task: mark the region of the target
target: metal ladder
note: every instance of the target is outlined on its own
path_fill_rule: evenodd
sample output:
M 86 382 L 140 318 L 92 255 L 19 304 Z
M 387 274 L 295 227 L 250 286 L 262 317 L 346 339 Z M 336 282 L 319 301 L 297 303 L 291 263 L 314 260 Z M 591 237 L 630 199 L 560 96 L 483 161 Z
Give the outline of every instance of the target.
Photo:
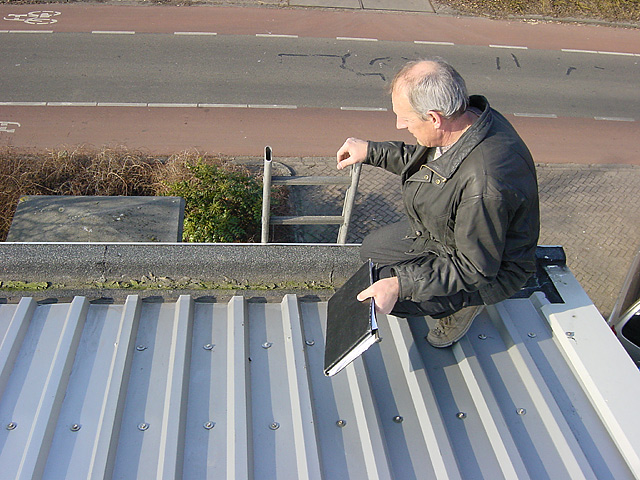
M 358 163 L 352 166 L 349 176 L 272 176 L 271 172 L 272 164 L 272 148 L 266 145 L 264 155 L 263 193 L 261 243 L 268 244 L 269 225 L 340 225 L 336 244 L 343 246 L 346 242 L 346 238 L 357 190 L 362 165 Z M 345 195 L 342 215 L 336 216 L 326 216 L 322 215 L 310 216 L 270 216 L 271 185 L 305 185 L 349 185 Z

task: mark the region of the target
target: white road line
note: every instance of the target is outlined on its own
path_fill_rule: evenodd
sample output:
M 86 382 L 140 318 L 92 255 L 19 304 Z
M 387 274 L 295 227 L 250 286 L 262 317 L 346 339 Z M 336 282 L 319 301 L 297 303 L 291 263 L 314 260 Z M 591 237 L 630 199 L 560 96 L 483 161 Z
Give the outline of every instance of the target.
M 47 102 L 46 106 L 55 107 L 93 107 L 97 106 L 97 102 Z
M 379 40 L 375 38 L 350 37 L 336 37 L 337 40 L 357 41 L 370 42 L 376 42 Z
M 174 32 L 174 35 L 180 35 L 187 36 L 191 35 L 196 36 L 217 36 L 217 32 Z
M 0 102 L 0 106 L 46 106 L 48 102 Z
M 489 47 L 492 48 L 511 49 L 517 49 L 526 50 L 529 48 L 525 46 L 501 45 L 498 45 L 490 44 Z
M 148 102 L 147 107 L 152 108 L 197 108 L 198 104 L 176 103 L 149 103 Z
M 200 108 L 247 108 L 250 106 L 247 104 L 213 104 L 202 103 L 198 104 L 199 109 Z
M 608 55 L 627 56 L 640 56 L 640 54 L 629 53 L 621 52 L 600 51 L 598 51 L 598 52 L 599 54 L 604 55 Z
M 22 101 L 10 102 L 0 101 L 0 106 L 39 107 L 120 107 L 165 108 L 240 108 L 263 109 L 286 109 L 293 110 L 298 109 L 298 105 L 262 104 L 235 104 L 213 103 L 156 103 L 134 102 L 32 102 Z M 338 108 L 343 111 L 380 112 L 387 112 L 389 108 L 381 107 L 370 107 L 342 106 Z M 516 117 L 520 117 L 550 119 L 558 119 L 557 114 L 539 113 L 516 112 L 511 115 Z M 636 118 L 626 117 L 612 117 L 596 116 L 591 118 L 597 121 L 636 122 Z
M 339 109 L 345 111 L 357 111 L 378 112 L 384 112 L 388 111 L 388 109 L 383 107 L 380 108 L 376 107 L 355 107 L 343 106 Z
M 561 49 L 562 52 L 569 53 L 581 53 L 596 54 L 607 55 L 630 56 L 640 56 L 640 54 L 636 53 L 621 52 L 599 51 L 592 50 L 572 49 Z
M 256 37 L 271 38 L 299 38 L 298 35 L 288 34 L 282 34 L 262 33 L 258 33 L 257 32 Z
M 297 109 L 297 105 L 270 105 L 254 104 L 250 104 L 249 103 L 248 108 L 265 109 Z
M 53 30 L 9 30 L 3 32 L 10 33 L 24 33 L 31 34 L 29 33 L 44 34 L 50 34 L 54 33 Z
M 635 118 L 623 117 L 599 117 L 597 116 L 593 119 L 600 121 L 608 121 L 627 122 L 635 122 Z
M 418 40 L 414 41 L 414 44 L 426 45 L 443 46 L 454 46 L 456 45 L 452 42 L 438 41 L 425 41 Z
M 594 50 L 590 50 L 574 49 L 568 49 L 562 48 L 561 50 L 562 52 L 571 53 L 588 53 L 597 54 L 598 52 Z
M 146 103 L 131 103 L 119 102 L 121 103 L 115 102 L 98 102 L 97 105 L 99 107 L 146 107 L 149 105 Z
M 107 34 L 126 35 L 132 35 L 136 33 L 135 31 L 106 31 L 97 30 L 90 32 L 93 34 Z
M 514 113 L 513 115 L 517 117 L 541 118 L 557 118 L 557 114 L 548 114 L 540 113 L 542 114 L 534 113 Z

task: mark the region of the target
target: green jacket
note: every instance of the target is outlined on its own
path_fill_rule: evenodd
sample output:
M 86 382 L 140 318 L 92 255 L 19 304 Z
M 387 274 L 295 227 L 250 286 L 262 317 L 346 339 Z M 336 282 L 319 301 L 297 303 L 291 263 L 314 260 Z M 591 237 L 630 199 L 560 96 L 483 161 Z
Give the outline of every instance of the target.
M 491 108 L 483 96 L 470 96 L 471 105 L 483 112 L 476 121 L 448 151 L 438 158 L 427 162 L 429 148 L 397 142 L 369 142 L 366 163 L 384 168 L 401 176 L 403 202 L 412 227 L 408 235 L 414 241 L 407 261 L 392 268 L 400 283 L 399 299 L 420 302 L 436 296 L 448 296 L 460 291 L 479 291 L 485 304 L 493 304 L 510 297 L 520 289 L 535 270 L 535 254 L 539 233 L 539 203 L 535 166 L 529 150 L 508 121 L 499 113 Z

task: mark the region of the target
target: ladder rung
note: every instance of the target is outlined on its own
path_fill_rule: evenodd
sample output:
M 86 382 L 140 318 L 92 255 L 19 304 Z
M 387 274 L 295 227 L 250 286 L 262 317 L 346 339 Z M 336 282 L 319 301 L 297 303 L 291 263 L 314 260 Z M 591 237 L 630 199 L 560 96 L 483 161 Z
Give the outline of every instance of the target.
M 273 176 L 271 180 L 272 185 L 350 185 L 352 179 L 348 176 L 311 176 L 307 177 L 303 176 Z
M 270 219 L 270 224 L 279 225 L 319 225 L 342 224 L 344 219 L 343 216 L 272 216 Z

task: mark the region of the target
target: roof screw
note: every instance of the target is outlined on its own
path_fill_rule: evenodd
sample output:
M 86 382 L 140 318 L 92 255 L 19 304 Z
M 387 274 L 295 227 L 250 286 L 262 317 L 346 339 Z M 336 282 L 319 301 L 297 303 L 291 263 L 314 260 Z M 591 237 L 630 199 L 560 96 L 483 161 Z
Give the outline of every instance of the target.
M 6 429 L 12 431 L 10 430 L 15 430 L 17 427 L 17 423 L 13 422 L 11 422 L 6 425 Z
M 536 338 L 537 336 L 538 335 L 534 332 L 530 332 L 529 334 L 528 332 L 528 337 L 532 338 Z
M 464 412 L 458 412 L 456 415 L 458 419 L 465 419 L 467 416 L 468 415 Z
M 341 419 L 336 422 L 336 425 L 341 428 L 345 427 L 347 423 L 346 420 Z
M 143 351 L 147 349 L 148 348 L 144 345 L 137 345 L 136 348 L 137 351 Z
M 315 342 L 314 340 L 306 340 L 306 342 L 305 342 L 307 346 L 312 346 L 316 343 Z
M 144 422 L 141 423 L 137 425 L 139 426 L 137 428 L 141 431 L 145 431 L 149 429 L 149 424 Z
M 526 413 L 527 413 L 525 408 L 518 408 L 517 410 L 517 414 L 521 416 L 526 415 Z
M 80 430 L 81 429 L 81 425 L 79 424 L 74 424 L 72 425 L 71 425 L 70 429 L 72 432 L 76 432 Z
M 209 430 L 213 429 L 215 425 L 215 422 L 209 421 L 208 421 L 203 424 L 204 429 Z
M 393 417 L 393 421 L 396 423 L 402 423 L 403 421 L 403 417 L 399 415 Z
M 274 421 L 274 422 L 271 423 L 269 427 L 271 430 L 275 430 L 279 429 L 280 425 L 279 423 Z
M 271 347 L 272 345 L 272 343 L 270 342 L 265 342 L 262 344 L 262 348 L 267 349 Z
M 478 338 L 482 340 L 483 340 L 487 339 L 487 335 L 483 334 L 478 335 Z
M 214 345 L 210 343 L 203 346 L 204 349 L 209 351 L 213 350 L 214 346 Z

